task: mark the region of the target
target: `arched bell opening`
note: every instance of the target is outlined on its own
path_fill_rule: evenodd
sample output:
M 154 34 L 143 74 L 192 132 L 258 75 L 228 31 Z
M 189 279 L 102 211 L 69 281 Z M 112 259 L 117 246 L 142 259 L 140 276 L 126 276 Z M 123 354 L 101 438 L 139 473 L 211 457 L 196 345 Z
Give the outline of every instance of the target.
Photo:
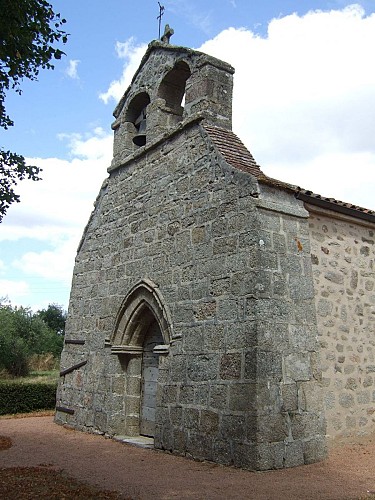
M 184 108 L 184 102 L 186 83 L 191 75 L 191 72 L 188 64 L 183 61 L 179 61 L 175 65 L 172 70 L 169 71 L 163 79 L 158 90 L 158 97 L 164 99 L 166 106 L 173 114 L 182 119 Z
M 141 92 L 134 97 L 130 103 L 126 112 L 125 117 L 125 122 L 133 124 L 134 128 L 133 133 L 131 138 L 133 143 L 134 144 L 139 147 L 145 145 L 147 141 L 147 107 L 150 102 L 150 96 L 145 92 Z

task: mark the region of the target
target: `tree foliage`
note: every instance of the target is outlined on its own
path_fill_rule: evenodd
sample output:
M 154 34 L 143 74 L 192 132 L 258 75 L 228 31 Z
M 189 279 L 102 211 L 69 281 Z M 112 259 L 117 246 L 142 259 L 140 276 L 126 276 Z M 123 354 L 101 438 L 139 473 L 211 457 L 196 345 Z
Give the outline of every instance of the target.
M 37 314 L 56 334 L 60 335 L 64 335 L 65 331 L 65 326 L 67 315 L 66 311 L 60 305 L 52 303 L 48 305 L 47 309 L 38 310 Z
M 59 14 L 54 12 L 52 6 L 46 0 L 0 0 L 0 127 L 7 129 L 14 124 L 6 111 L 5 104 L 6 91 L 12 90 L 21 95 L 21 81 L 25 78 L 32 80 L 36 80 L 41 69 L 54 69 L 53 60 L 61 58 L 64 53 L 58 45 L 67 43 L 67 35 L 61 28 L 66 22 Z M 41 179 L 38 174 L 42 171 L 38 167 L 26 165 L 24 157 L 1 148 L 0 153 L 0 223 L 11 203 L 19 201 L 19 196 L 13 191 L 18 182 L 26 178 L 36 181 Z
M 14 153 L 0 149 L 0 223 L 11 203 L 20 201 L 20 196 L 15 192 L 14 188 L 17 184 L 17 182 L 26 178 L 35 181 L 40 180 L 39 174 L 41 169 L 35 166 L 27 165 L 24 157 L 15 153 Z
M 33 354 L 41 354 L 50 353 L 56 357 L 60 355 L 63 344 L 63 337 L 62 332 L 65 326 L 65 321 L 61 323 L 66 316 L 66 314 L 60 306 L 53 304 L 48 306 L 47 310 L 40 311 L 33 313 L 29 308 L 19 307 L 13 307 L 9 304 L 0 304 L 0 369 L 6 369 L 11 375 L 18 376 L 23 376 L 28 374 L 28 365 L 27 360 Z M 47 320 L 43 319 L 41 312 L 54 311 L 53 323 L 57 328 L 51 327 Z

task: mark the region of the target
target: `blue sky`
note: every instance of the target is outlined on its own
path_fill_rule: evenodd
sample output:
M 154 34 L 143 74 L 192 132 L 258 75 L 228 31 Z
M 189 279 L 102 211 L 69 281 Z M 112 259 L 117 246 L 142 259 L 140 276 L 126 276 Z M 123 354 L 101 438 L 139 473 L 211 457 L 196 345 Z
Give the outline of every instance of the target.
M 375 209 L 375 143 L 373 136 L 375 121 L 375 72 L 372 53 L 375 45 L 375 0 L 356 3 L 344 1 L 266 0 L 164 0 L 163 26 L 168 22 L 175 31 L 170 43 L 197 48 L 227 61 L 235 67 L 234 130 L 250 150 L 266 174 L 313 190 L 321 194 Z M 11 207 L 0 228 L 0 297 L 7 296 L 12 303 L 29 306 L 35 310 L 54 302 L 67 307 L 76 248 L 111 159 L 113 109 L 128 85 L 148 42 L 158 37 L 158 2 L 153 0 L 128 1 L 124 0 L 56 0 L 51 3 L 67 20 L 66 29 L 70 34 L 65 57 L 56 63 L 55 71 L 41 71 L 38 82 L 24 82 L 22 97 L 9 93 L 6 102 L 8 112 L 15 122 L 13 129 L 0 132 L 2 146 L 21 153 L 44 169 L 42 182 L 25 182 L 20 184 L 21 203 Z

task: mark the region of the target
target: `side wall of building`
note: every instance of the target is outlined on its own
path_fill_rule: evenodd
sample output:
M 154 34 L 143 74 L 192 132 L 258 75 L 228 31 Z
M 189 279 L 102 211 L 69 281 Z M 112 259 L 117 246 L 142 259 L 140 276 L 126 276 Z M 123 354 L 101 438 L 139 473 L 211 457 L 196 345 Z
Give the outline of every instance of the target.
M 365 435 L 375 431 L 375 226 L 344 216 L 339 217 L 332 212 L 324 211 L 315 212 L 311 206 L 310 225 L 311 253 L 314 278 L 315 296 L 323 376 L 328 437 L 332 441 Z
M 243 183 L 249 176 L 241 174 L 234 169 L 229 169 L 233 178 L 216 197 L 219 204 L 209 202 L 210 217 L 203 224 L 207 240 L 203 267 L 192 266 L 185 278 L 192 288 L 204 277 L 208 280 L 207 296 L 193 307 L 188 302 L 183 318 L 174 317 L 182 334 L 175 370 L 163 390 L 163 421 L 157 441 L 162 448 L 197 458 L 258 470 L 296 466 L 325 458 L 325 421 L 322 409 L 321 378 L 310 254 L 307 213 L 293 195 L 279 189 L 262 186 L 259 199 L 250 200 L 249 186 Z

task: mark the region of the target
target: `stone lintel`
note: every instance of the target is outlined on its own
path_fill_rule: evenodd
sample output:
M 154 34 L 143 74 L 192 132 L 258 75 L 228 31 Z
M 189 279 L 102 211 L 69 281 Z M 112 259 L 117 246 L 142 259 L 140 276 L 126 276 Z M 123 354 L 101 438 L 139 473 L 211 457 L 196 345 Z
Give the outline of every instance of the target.
M 143 347 L 141 346 L 129 346 L 117 345 L 113 345 L 111 348 L 111 353 L 114 354 L 142 354 L 143 352 Z

